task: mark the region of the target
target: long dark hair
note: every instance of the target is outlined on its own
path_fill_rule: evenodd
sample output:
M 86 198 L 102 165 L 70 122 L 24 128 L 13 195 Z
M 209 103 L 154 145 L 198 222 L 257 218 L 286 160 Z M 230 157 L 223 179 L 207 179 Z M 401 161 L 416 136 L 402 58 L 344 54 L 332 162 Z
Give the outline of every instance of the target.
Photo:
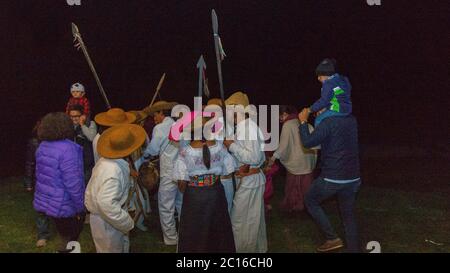
M 207 168 L 209 170 L 211 166 L 211 154 L 208 146 L 206 141 L 202 141 L 203 146 L 202 148 L 202 152 L 203 162 L 204 164 Z

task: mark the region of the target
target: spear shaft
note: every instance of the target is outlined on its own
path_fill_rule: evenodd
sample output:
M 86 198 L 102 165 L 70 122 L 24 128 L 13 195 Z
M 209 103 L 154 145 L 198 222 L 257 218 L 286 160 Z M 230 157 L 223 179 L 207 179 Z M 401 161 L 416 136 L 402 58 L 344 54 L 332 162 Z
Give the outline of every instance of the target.
M 72 33 L 74 37 L 75 40 L 78 41 L 78 44 L 81 48 L 87 61 L 90 68 L 93 74 L 100 91 L 101 94 L 106 104 L 108 109 L 112 108 L 102 85 L 95 68 L 87 50 L 77 26 L 73 23 L 72 24 Z

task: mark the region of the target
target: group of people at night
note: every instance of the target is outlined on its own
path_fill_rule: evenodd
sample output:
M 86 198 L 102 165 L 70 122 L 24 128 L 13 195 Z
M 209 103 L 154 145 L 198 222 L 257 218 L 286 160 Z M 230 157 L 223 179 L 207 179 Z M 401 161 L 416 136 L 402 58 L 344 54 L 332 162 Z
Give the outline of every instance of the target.
M 38 121 L 33 130 L 33 137 L 28 141 L 25 188 L 34 194 L 33 206 L 37 213 L 36 223 L 38 234 L 37 247 L 45 247 L 50 237 L 49 224 L 53 221 L 63 242 L 58 251 L 65 252 L 67 243 L 78 240 L 85 224 L 89 224 L 96 251 L 100 253 L 126 253 L 130 251 L 130 233 L 135 227 L 147 232 L 146 218 L 151 211 L 150 199 L 157 196 L 157 206 L 164 245 L 177 246 L 177 252 L 264 253 L 270 250 L 267 239 L 266 217 L 272 209 L 270 202 L 273 191 L 273 177 L 283 165 L 286 171 L 285 195 L 280 207 L 289 212 L 307 211 L 323 233 L 326 240 L 318 246 L 317 251 L 326 252 L 346 247 L 349 252 L 361 252 L 356 219 L 354 212 L 356 196 L 361 183 L 359 165 L 357 122 L 352 114 L 351 89 L 349 79 L 336 72 L 336 60 L 326 58 L 316 67 L 316 75 L 322 86 L 320 99 L 310 106 L 299 111 L 293 105 L 281 105 L 279 113 L 282 128 L 278 148 L 272 152 L 264 151 L 265 140 L 262 131 L 248 113 L 230 118 L 214 119 L 207 107 L 250 106 L 248 95 L 238 91 L 225 99 L 211 98 L 200 112 L 194 111 L 175 116 L 172 111 L 178 102 L 158 101 L 143 111 L 125 111 L 118 107 L 93 115 L 82 84 L 76 83 L 71 86 L 71 97 L 64 112 L 51 112 Z M 344 241 L 338 236 L 321 206 L 323 200 L 337 196 L 345 233 Z M 159 186 L 156 192 L 150 192 L 138 182 L 141 168 L 150 162 L 158 162 Z M 205 136 L 203 131 L 213 119 L 211 136 Z M 320 150 L 320 174 L 316 168 L 317 157 Z M 315 115 L 314 126 L 309 123 L 311 113 Z M 226 136 L 227 128 L 233 127 L 232 134 Z M 147 126 L 147 121 L 153 122 L 153 126 Z

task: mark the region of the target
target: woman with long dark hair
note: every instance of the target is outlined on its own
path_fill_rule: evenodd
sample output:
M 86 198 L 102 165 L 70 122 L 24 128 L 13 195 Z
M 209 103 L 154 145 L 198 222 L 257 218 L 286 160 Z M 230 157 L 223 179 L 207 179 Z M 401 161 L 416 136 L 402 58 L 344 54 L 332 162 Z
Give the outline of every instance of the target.
M 220 180 L 220 175 L 227 175 L 234 172 L 236 166 L 233 159 L 221 142 L 202 139 L 198 140 L 192 139 L 190 144 L 181 148 L 179 155 L 175 163 L 174 170 L 174 180 L 178 181 L 180 191 L 184 193 L 180 222 L 178 246 L 178 252 L 235 252 L 235 247 L 231 223 L 228 211 L 226 198 L 223 186 Z M 202 130 L 203 126 L 202 114 L 200 113 L 197 118 L 197 122 L 191 122 L 191 124 L 201 124 L 194 130 Z

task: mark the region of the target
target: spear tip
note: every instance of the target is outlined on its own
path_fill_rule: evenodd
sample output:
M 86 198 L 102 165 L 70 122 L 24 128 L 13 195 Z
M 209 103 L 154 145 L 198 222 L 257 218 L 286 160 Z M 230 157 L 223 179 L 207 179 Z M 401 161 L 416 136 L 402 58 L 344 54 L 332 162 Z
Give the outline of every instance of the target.
M 72 29 L 72 33 L 74 36 L 78 34 L 79 34 L 79 30 L 76 24 L 72 22 L 71 25 Z
M 218 32 L 218 20 L 217 15 L 214 9 L 212 9 L 212 20 L 213 30 L 214 34 L 217 34 Z

